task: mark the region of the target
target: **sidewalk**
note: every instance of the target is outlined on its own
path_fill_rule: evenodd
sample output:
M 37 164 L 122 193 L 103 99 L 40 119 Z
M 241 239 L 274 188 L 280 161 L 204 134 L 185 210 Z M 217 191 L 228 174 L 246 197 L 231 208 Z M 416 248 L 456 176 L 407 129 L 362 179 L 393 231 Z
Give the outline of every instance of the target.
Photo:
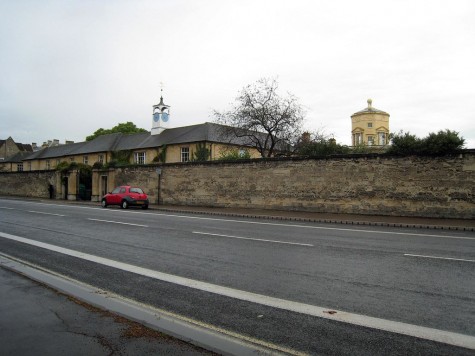
M 109 312 L 95 308 L 71 297 L 67 296 L 14 272 L 0 267 L 0 335 L 0 354 L 16 356 L 29 355 L 150 355 L 161 354 L 213 355 L 213 353 L 150 329 Z

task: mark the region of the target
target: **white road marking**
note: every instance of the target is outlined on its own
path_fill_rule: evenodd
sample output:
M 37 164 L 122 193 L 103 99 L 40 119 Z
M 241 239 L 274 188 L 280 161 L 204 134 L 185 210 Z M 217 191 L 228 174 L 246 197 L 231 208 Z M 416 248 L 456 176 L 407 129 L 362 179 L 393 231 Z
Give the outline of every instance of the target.
M 321 230 L 327 230 L 349 232 L 360 232 L 376 234 L 380 234 L 404 236 L 425 237 L 445 238 L 452 239 L 471 240 L 475 240 L 475 237 L 447 235 L 427 234 L 400 232 L 383 231 L 375 230 L 341 228 L 306 225 L 294 224 L 276 223 L 257 221 L 251 221 L 231 219 L 224 219 L 216 218 L 181 215 L 135 211 L 110 209 L 106 209 L 99 207 L 92 207 L 60 204 L 38 203 L 28 202 L 28 204 L 32 204 L 52 206 L 56 206 L 73 208 L 97 210 L 114 213 L 138 214 L 171 217 L 175 218 L 190 219 L 210 221 L 229 222 L 236 223 L 260 225 L 278 226 L 283 227 L 299 228 Z
M 118 269 L 171 283 L 241 300 L 299 313 L 303 314 L 386 331 L 401 334 L 467 348 L 475 350 L 475 337 L 442 330 L 361 315 L 287 300 L 221 286 L 152 270 L 93 255 L 21 237 L 0 232 L 0 237 L 49 250 Z
M 471 262 L 475 263 L 475 260 L 463 259 L 446 257 L 436 256 L 419 255 L 413 254 L 404 254 L 404 256 L 412 257 L 425 258 L 434 259 L 451 260 L 456 261 Z
M 312 247 L 315 245 L 303 243 L 288 242 L 284 241 L 272 240 L 253 238 L 242 237 L 230 235 L 218 234 L 202 232 L 193 231 L 192 233 L 195 234 L 207 235 L 214 236 L 230 238 L 248 240 L 258 241 L 265 242 L 276 243 L 293 245 L 306 246 Z
M 136 226 L 143 227 L 150 227 L 147 225 L 143 225 L 139 224 L 129 223 L 114 221 L 105 220 L 89 218 L 86 220 L 94 221 L 110 223 L 126 225 Z
M 15 208 L 5 207 L 0 207 L 0 209 L 15 210 Z
M 51 213 L 37 211 L 33 211 L 29 210 L 27 212 L 46 215 L 58 216 L 62 217 L 66 216 L 66 215 Z

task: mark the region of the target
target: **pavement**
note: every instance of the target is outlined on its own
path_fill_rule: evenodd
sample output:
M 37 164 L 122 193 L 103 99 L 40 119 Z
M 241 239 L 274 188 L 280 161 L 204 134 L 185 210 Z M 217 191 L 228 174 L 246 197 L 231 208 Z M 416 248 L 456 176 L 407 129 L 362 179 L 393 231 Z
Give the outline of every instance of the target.
M 191 355 L 212 354 L 211 352 L 148 328 L 138 323 L 126 319 L 109 311 L 97 308 L 31 279 L 0 264 L 0 321 L 0 355 L 30 355 L 34 354 L 51 355 L 65 354 L 72 355 L 117 355 L 178 354 Z M 269 210 L 161 205 L 151 205 L 149 209 L 165 212 L 212 215 L 239 218 L 251 218 L 306 222 L 331 223 L 351 225 L 385 226 L 475 231 L 475 220 L 384 216 L 376 216 Z M 64 204 L 76 204 L 100 207 L 99 203 L 95 202 L 30 199 L 38 202 Z M 1 197 L 9 200 L 16 197 Z

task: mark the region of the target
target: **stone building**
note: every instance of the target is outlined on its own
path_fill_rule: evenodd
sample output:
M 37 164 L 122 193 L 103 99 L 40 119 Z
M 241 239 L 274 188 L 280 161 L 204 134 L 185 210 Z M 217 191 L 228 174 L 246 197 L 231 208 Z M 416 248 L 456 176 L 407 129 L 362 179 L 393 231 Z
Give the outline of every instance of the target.
M 216 160 L 229 150 L 235 150 L 242 153 L 247 152 L 251 158 L 261 157 L 257 150 L 242 138 L 228 136 L 224 126 L 208 122 L 184 127 L 168 128 L 169 120 L 169 106 L 165 104 L 161 96 L 159 104 L 153 106 L 152 127 L 151 132 L 132 134 L 117 133 L 100 136 L 91 141 L 63 144 L 54 144 L 43 146 L 43 148 L 27 155 L 19 156 L 4 170 L 15 171 L 27 171 L 50 170 L 54 169 L 62 162 L 75 162 L 93 166 L 96 162 L 104 165 L 109 164 L 120 155 L 122 162 L 126 157 L 127 163 L 141 165 L 156 163 L 171 163 L 192 161 L 198 150 L 205 148 L 209 151 L 208 160 Z
M 389 139 L 389 114 L 383 111 L 377 109 L 372 106 L 372 99 L 367 99 L 368 107 L 351 115 L 352 125 L 352 146 L 364 145 L 371 146 L 387 146 Z
M 22 159 L 34 151 L 33 150 L 32 145 L 28 144 L 17 143 L 11 138 L 13 137 L 9 137 L 4 140 L 0 140 L 0 171 L 12 171 L 14 166 L 15 170 L 22 170 Z

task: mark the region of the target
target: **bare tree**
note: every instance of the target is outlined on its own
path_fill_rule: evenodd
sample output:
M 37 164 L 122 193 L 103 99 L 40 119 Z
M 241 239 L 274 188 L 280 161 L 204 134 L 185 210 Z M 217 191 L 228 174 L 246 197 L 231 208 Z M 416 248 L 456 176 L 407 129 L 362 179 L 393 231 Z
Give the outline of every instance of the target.
M 277 93 L 278 83 L 275 78 L 262 78 L 255 83 L 244 87 L 239 94 L 232 109 L 224 112 L 214 112 L 216 122 L 223 125 L 223 133 L 230 138 L 240 138 L 241 144 L 255 147 L 263 157 L 270 157 L 280 153 L 283 154 L 291 152 L 294 145 L 301 136 L 302 126 L 305 113 L 297 98 L 288 92 L 286 96 L 281 96 Z

